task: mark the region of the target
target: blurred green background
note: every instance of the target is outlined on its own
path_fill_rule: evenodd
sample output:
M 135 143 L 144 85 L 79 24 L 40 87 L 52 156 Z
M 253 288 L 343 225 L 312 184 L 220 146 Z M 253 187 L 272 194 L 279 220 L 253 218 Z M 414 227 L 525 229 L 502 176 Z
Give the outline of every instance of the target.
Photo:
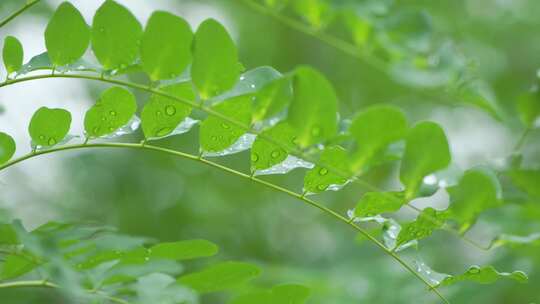
M 264 287 L 286 282 L 300 283 L 313 288 L 310 304 L 351 303 L 437 303 L 437 299 L 418 281 L 374 246 L 358 237 L 352 231 L 316 210 L 281 194 L 197 163 L 150 152 L 119 150 L 98 150 L 60 153 L 34 159 L 0 173 L 0 207 L 7 218 L 21 218 L 26 227 L 32 228 L 50 220 L 73 221 L 93 221 L 117 227 L 123 233 L 152 237 L 164 241 L 197 238 L 210 239 L 222 248 L 219 258 L 251 261 L 263 266 L 264 274 L 254 283 Z M 506 159 L 522 131 L 516 117 L 515 99 L 535 83 L 540 62 L 540 2 L 535 0 L 423 0 L 395 1 L 391 11 L 420 10 L 430 15 L 436 37 L 451 37 L 457 49 L 473 62 L 477 75 L 491 86 L 494 99 L 509 118 L 503 123 L 473 107 L 460 105 L 457 101 L 426 97 L 423 89 L 411 89 L 379 70 L 311 36 L 293 29 L 266 15 L 262 15 L 236 0 L 157 1 L 121 1 L 144 23 L 154 9 L 168 10 L 186 18 L 194 28 L 205 18 L 216 18 L 226 26 L 237 44 L 245 69 L 268 65 L 286 73 L 302 63 L 314 66 L 329 78 L 338 92 L 342 117 L 347 117 L 371 104 L 390 103 L 401 107 L 412 121 L 431 119 L 443 125 L 450 141 L 455 165 L 462 169 L 484 164 L 496 164 Z M 492 264 L 502 271 L 525 270 L 531 278 L 527 286 L 504 280 L 491 285 L 461 284 L 441 290 L 454 303 L 533 303 L 540 300 L 540 248 L 532 246 L 483 252 L 447 232 L 438 232 L 422 242 L 419 252 L 412 250 L 403 253 L 409 259 L 421 259 L 438 271 L 445 273 L 461 273 L 471 264 Z M 43 105 L 66 106 L 75 116 L 75 128 L 81 129 L 83 113 L 96 99 L 105 85 L 73 80 L 43 80 L 0 89 L 0 127 L 15 136 L 21 155 L 30 150 L 26 126 L 34 110 Z M 523 206 L 511 204 L 485 214 L 470 233 L 470 237 L 486 245 L 498 233 L 527 234 L 540 231 L 540 201 Z M 25 61 L 45 50 L 42 34 L 48 19 L 60 1 L 48 0 L 39 4 L 1 30 L 0 37 L 15 34 L 25 46 Z M 349 185 L 342 191 L 317 195 L 315 199 L 343 214 L 354 206 L 365 189 Z M 0 291 L 0 303 L 60 303 L 47 291 Z M 198 153 L 198 134 L 196 128 L 187 134 L 162 140 L 158 145 Z M 371 171 L 368 177 L 371 182 L 389 189 L 397 186 L 396 163 Z M 524 151 L 524 163 L 532 169 L 540 166 L 540 131 L 529 134 Z M 296 170 L 289 174 L 264 178 L 301 191 L 304 171 Z M 244 152 L 216 160 L 244 171 L 249 171 L 249 152 Z M 77 0 L 72 2 L 83 14 L 89 23 L 101 0 Z M 1 0 L 0 16 L 5 16 L 25 2 L 18 0 Z M 447 196 L 444 192 L 420 203 L 445 205 Z M 204 303 L 224 303 L 227 295 L 217 294 L 203 299 Z M 409 220 L 415 215 L 405 210 L 397 214 L 398 219 Z M 133 134 L 124 140 L 139 141 L 142 134 Z M 135 91 L 141 105 L 148 96 Z M 443 94 L 444 88 L 428 90 Z M 347 1 L 334 0 L 339 5 Z

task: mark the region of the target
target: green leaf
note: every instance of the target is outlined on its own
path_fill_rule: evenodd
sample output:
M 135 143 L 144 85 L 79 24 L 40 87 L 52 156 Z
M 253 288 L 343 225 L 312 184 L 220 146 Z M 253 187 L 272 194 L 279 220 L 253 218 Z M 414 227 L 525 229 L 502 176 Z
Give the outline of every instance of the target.
M 301 285 L 291 284 L 286 284 L 273 287 L 272 290 L 264 291 L 259 291 L 246 294 L 239 297 L 230 302 L 230 304 L 303 304 L 307 301 L 310 293 L 309 289 Z
M 240 69 L 236 47 L 234 43 L 224 27 L 214 19 L 207 19 L 200 25 L 195 34 L 193 54 L 193 63 L 191 69 L 191 73 L 193 81 L 199 92 L 201 99 L 205 100 L 211 97 L 218 95 L 231 88 L 238 81 Z
M 23 60 L 23 48 L 21 44 L 18 39 L 12 36 L 7 36 L 4 40 L 3 53 L 2 51 L 3 61 L 5 66 L 8 74 L 12 73 L 19 70 L 22 66 Z
M 517 105 L 518 110 L 521 119 L 524 124 L 529 128 L 534 126 L 537 120 L 540 116 L 540 91 L 537 87 L 535 89 L 522 95 L 518 98 Z
M 354 211 L 354 215 L 359 218 L 376 216 L 383 213 L 394 212 L 400 209 L 403 204 L 405 203 L 404 198 L 404 192 L 369 192 L 364 194 L 358 203 Z
M 530 195 L 540 198 L 540 170 L 512 170 L 508 172 L 508 174 L 513 182 L 516 186 Z
M 295 71 L 293 85 L 294 93 L 294 97 L 290 106 L 287 119 L 290 124 L 296 131 L 298 137 L 296 142 L 302 147 L 306 147 L 323 141 L 333 137 L 337 132 L 337 97 L 333 87 L 327 79 L 317 71 L 307 66 L 302 66 Z
M 284 78 L 279 78 L 265 85 L 260 91 L 256 93 L 253 106 L 253 113 L 252 122 L 258 122 L 273 117 L 283 111 L 290 102 L 292 98 L 292 89 L 290 79 L 289 77 L 282 77 Z
M 462 281 L 470 281 L 482 284 L 490 284 L 495 282 L 500 279 L 505 278 L 512 279 L 520 283 L 527 283 L 528 279 L 527 275 L 521 271 L 515 271 L 511 273 L 503 272 L 499 272 L 492 266 L 478 267 L 480 266 L 472 266 L 464 273 L 459 275 L 446 277 L 439 285 L 442 286 L 447 286 Z
M 477 169 L 473 169 L 465 172 L 457 185 L 447 188 L 450 198 L 450 205 L 448 209 L 448 213 L 450 217 L 458 222 L 462 232 L 466 230 L 475 222 L 477 218 L 484 210 L 498 206 L 500 202 L 498 195 L 500 187 L 495 176 L 483 170 Z
M 407 130 L 407 121 L 405 116 L 402 111 L 395 107 L 391 106 L 374 106 L 355 116 L 349 129 L 349 131 L 356 141 L 357 148 L 354 154 L 351 167 L 355 172 L 361 169 L 365 170 L 372 160 L 378 156 L 388 145 L 405 137 Z
M 418 216 L 416 220 L 410 223 L 403 225 L 398 235 L 397 240 L 396 246 L 399 246 L 413 240 L 418 240 L 426 237 L 432 234 L 433 230 L 437 229 L 443 226 L 446 216 L 444 212 L 440 212 L 430 207 L 423 209 Z
M 19 243 L 18 239 L 17 232 L 14 227 L 10 224 L 0 224 L 0 246 L 5 245 L 15 245 Z
M 121 127 L 127 124 L 136 112 L 137 106 L 135 98 L 132 93 L 125 89 L 118 87 L 112 87 L 103 92 L 99 99 L 86 113 L 84 121 L 84 125 L 87 136 L 91 138 L 95 138 L 112 133 Z
M 304 191 L 311 193 L 319 193 L 328 190 L 338 190 L 346 183 L 351 174 L 348 167 L 348 154 L 346 150 L 338 146 L 326 147 L 322 153 L 318 164 L 312 169 L 307 172 L 304 178 Z
M 344 13 L 344 20 L 354 42 L 356 46 L 362 47 L 366 45 L 371 35 L 372 27 L 371 23 L 367 20 L 357 15 L 354 11 L 350 10 L 346 10 Z
M 231 262 L 225 262 L 210 266 L 202 271 L 182 276 L 178 279 L 178 282 L 191 288 L 200 293 L 206 293 L 220 291 L 232 288 L 245 283 L 257 277 L 260 273 L 260 269 L 253 265 L 240 262 Z
M 38 146 L 46 147 L 55 145 L 62 141 L 66 136 L 70 129 L 72 118 L 69 111 L 62 109 L 52 109 L 45 107 L 41 107 L 33 114 L 29 127 L 29 133 L 34 144 Z
M 320 29 L 328 25 L 334 16 L 334 12 L 328 1 L 322 0 L 293 0 L 293 7 L 296 13 L 306 20 L 310 25 L 317 29 Z
M 150 98 L 149 102 L 145 104 L 141 114 L 142 124 L 142 128 L 146 138 L 156 138 L 165 136 L 173 132 L 178 125 L 192 112 L 190 107 L 176 100 L 159 95 L 153 94 Z M 191 101 L 195 100 L 195 94 L 192 86 L 190 82 L 174 84 L 159 88 L 159 90 L 176 97 L 186 99 Z
M 200 143 L 202 151 L 211 152 L 219 152 L 233 145 L 242 135 L 246 133 L 245 129 L 241 128 L 215 116 L 209 116 L 201 123 L 200 130 Z M 224 101 L 212 106 L 212 110 L 221 114 L 242 125 L 249 126 L 251 119 L 251 95 L 242 95 Z
M 61 66 L 75 62 L 78 59 L 84 54 L 90 42 L 90 30 L 79 11 L 73 5 L 68 2 L 63 2 L 58 8 L 49 22 L 45 31 L 45 43 L 51 62 L 56 66 Z
M 287 122 L 280 122 L 274 126 L 263 131 L 255 140 L 251 149 L 251 166 L 252 170 L 260 170 L 269 168 L 280 163 L 286 159 L 289 154 L 289 152 L 295 148 L 295 142 L 296 136 L 294 130 Z M 269 138 L 273 140 L 271 141 L 264 138 Z
M 13 155 L 14 155 L 16 148 L 16 146 L 15 142 L 11 136 L 5 133 L 1 132 L 0 133 L 0 164 L 2 164 L 10 160 Z
M 142 27 L 138 21 L 128 9 L 112 0 L 107 0 L 98 9 L 93 19 L 91 40 L 93 52 L 98 60 L 106 70 L 118 69 L 133 63 L 137 58 L 139 51 L 139 46 L 142 35 Z
M 150 258 L 178 260 L 186 260 L 212 256 L 218 253 L 218 247 L 214 244 L 205 240 L 189 240 L 187 241 L 183 241 L 168 243 L 161 243 L 151 247 L 149 250 L 149 254 Z
M 406 138 L 406 148 L 401 165 L 400 174 L 400 178 L 406 189 L 406 201 L 414 198 L 421 184 L 424 177 L 431 173 L 445 168 L 450 164 L 451 158 L 449 147 L 445 134 L 441 127 L 435 123 L 426 121 L 427 122 L 421 122 L 414 126 L 409 132 Z
M 183 19 L 170 13 L 162 11 L 156 11 L 151 16 L 146 26 L 141 43 L 141 58 L 143 70 L 149 75 L 152 80 L 169 79 L 174 78 L 181 74 L 186 68 L 192 59 L 191 48 L 193 37 L 192 31 L 188 23 Z
M 32 261 L 30 257 L 28 257 L 12 254 L 14 255 L 8 255 L 5 259 L 5 261 L 2 266 L 2 270 L 0 274 L 0 280 L 6 280 L 16 278 L 21 276 L 24 274 L 29 272 L 35 268 L 38 264 Z

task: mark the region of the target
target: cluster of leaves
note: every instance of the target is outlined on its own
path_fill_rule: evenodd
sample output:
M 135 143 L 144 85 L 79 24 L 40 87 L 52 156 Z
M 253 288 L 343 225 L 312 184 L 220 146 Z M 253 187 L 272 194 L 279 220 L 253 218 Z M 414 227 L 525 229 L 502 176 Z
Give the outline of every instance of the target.
M 150 239 L 119 234 L 112 228 L 93 225 L 51 222 L 43 225 L 31 231 L 26 231 L 20 222 L 0 223 L 0 253 L 2 260 L 0 267 L 0 281 L 18 279 L 19 286 L 58 288 L 66 297 L 79 300 L 85 299 L 94 303 L 114 302 L 119 303 L 198 303 L 201 295 L 216 292 L 234 290 L 259 276 L 261 271 L 256 265 L 233 261 L 220 261 L 206 264 L 202 269 L 188 272 L 184 269 L 195 260 L 212 257 L 218 253 L 218 246 L 206 240 L 187 240 L 175 242 L 157 243 Z M 302 304 L 309 297 L 309 290 L 302 286 L 293 284 L 279 285 L 268 291 L 260 291 L 260 299 L 271 302 L 277 297 L 285 303 Z M 245 293 L 239 297 L 233 299 L 230 303 L 242 303 L 247 298 L 251 297 L 251 293 Z
M 68 2 L 61 3 L 44 31 L 47 52 L 33 58 L 23 66 L 21 44 L 13 37 L 7 37 L 4 44 L 3 59 L 9 74 L 15 75 L 6 84 L 25 80 L 21 76 L 37 70 L 52 70 L 52 74 L 45 74 L 37 77 L 70 77 L 61 73 L 79 71 L 78 77 L 104 81 L 146 90 L 153 94 L 138 115 L 136 97 L 123 87 L 113 87 L 105 90 L 84 117 L 85 141 L 115 137 L 134 132 L 141 123 L 144 139 L 141 148 L 150 141 L 187 132 L 196 123 L 195 114 L 205 115 L 199 129 L 200 157 L 226 155 L 250 149 L 252 175 L 284 173 L 299 167 L 309 168 L 305 175 L 303 195 L 339 190 L 346 185 L 358 183 L 363 174 L 384 163 L 399 162 L 402 190 L 390 192 L 374 191 L 364 194 L 351 214 L 351 221 L 388 221 L 380 214 L 395 212 L 414 199 L 430 195 L 440 188 L 447 188 L 451 203 L 447 210 L 424 209 L 415 221 L 395 226 L 398 231 L 386 245 L 388 250 L 398 251 L 430 235 L 434 229 L 451 227 L 465 233 L 485 210 L 499 206 L 507 200 L 496 174 L 505 174 L 511 178 L 514 189 L 538 198 L 538 171 L 523 170 L 518 165 L 500 173 L 488 168 L 474 168 L 448 177 L 452 158 L 446 136 L 442 128 L 434 122 L 425 121 L 410 125 L 403 111 L 393 106 L 381 105 L 366 109 L 345 120 L 340 120 L 338 114 L 338 98 L 331 83 L 319 71 L 304 65 L 284 75 L 267 66 L 242 73 L 235 45 L 225 29 L 216 20 L 203 21 L 194 34 L 186 21 L 170 13 L 159 11 L 152 14 L 144 28 L 126 8 L 111 0 L 107 0 L 97 11 L 91 27 L 87 25 L 78 10 Z M 67 110 L 42 107 L 31 118 L 29 132 L 35 150 L 52 149 L 71 139 L 69 133 L 72 117 Z M 258 271 L 235 264 L 223 264 L 199 273 L 181 277 L 178 282 L 199 292 L 216 291 L 213 280 L 220 274 L 236 278 L 235 269 L 239 267 L 250 275 Z M 305 289 L 291 284 L 242 296 L 233 303 L 274 303 L 290 296 L 290 303 L 302 303 L 306 296 Z M 305 17 L 312 26 L 319 28 L 327 27 L 335 14 L 323 0 L 292 1 L 294 9 Z M 494 278 L 505 277 L 526 281 L 525 274 L 503 275 L 488 265 L 443 281 L 442 286 L 466 279 L 489 284 Z M 519 104 L 528 128 L 534 127 L 540 113 L 536 97 L 525 96 Z M 370 21 L 347 15 L 347 19 L 356 31 L 365 32 L 364 45 L 382 46 L 381 42 L 374 43 Z M 0 132 L 0 164 L 9 162 L 15 151 L 15 141 L 8 135 Z M 117 81 L 114 77 L 128 73 L 143 73 L 149 80 L 150 86 Z M 147 249 L 136 251 L 134 260 L 140 261 L 152 258 Z M 395 37 L 384 32 L 397 46 L 414 37 Z M 99 259 L 122 261 L 131 255 L 116 256 L 109 253 Z M 90 45 L 99 64 L 90 63 L 94 58 L 82 58 Z M 273 7 L 283 1 L 267 1 Z

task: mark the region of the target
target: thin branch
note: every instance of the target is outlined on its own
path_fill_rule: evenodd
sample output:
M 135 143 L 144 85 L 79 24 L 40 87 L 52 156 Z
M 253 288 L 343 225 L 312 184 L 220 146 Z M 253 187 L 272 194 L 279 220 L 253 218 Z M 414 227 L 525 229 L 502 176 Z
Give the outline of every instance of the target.
M 209 107 L 205 106 L 200 103 L 166 93 L 160 90 L 151 88 L 147 86 L 135 83 L 125 81 L 82 74 L 47 74 L 43 75 L 30 76 L 8 80 L 0 84 L 0 88 L 13 84 L 47 78 L 60 78 L 83 79 L 103 82 L 122 86 L 144 91 L 157 95 L 175 100 L 184 104 L 200 110 L 208 114 L 219 118 L 257 136 L 262 138 L 267 141 L 280 147 L 285 148 L 282 143 L 246 125 L 220 113 L 215 111 Z M 324 163 L 309 156 L 297 149 L 291 149 L 287 147 L 288 153 L 292 155 L 308 161 L 317 165 L 326 167 L 329 171 L 345 179 L 351 178 L 346 172 L 332 165 Z M 354 177 L 351 182 L 360 186 L 369 191 L 377 192 L 381 192 L 388 200 L 397 201 L 397 198 L 388 194 L 381 189 L 358 177 Z M 464 236 L 454 229 L 449 228 L 447 231 L 453 233 L 459 238 L 464 238 Z M 466 239 L 467 242 L 473 244 L 480 249 L 485 250 L 481 245 L 470 239 Z M 420 213 L 422 211 L 407 202 L 405 206 Z M 424 217 L 437 224 L 439 220 L 427 215 Z
M 39 0 L 32 0 L 30 1 L 29 1 L 22 7 L 18 10 L 14 12 L 10 15 L 5 18 L 1 21 L 0 22 L 0 28 L 4 26 L 11 21 L 28 9 L 41 1 Z
M 402 259 L 398 255 L 387 248 L 379 241 L 365 230 L 333 210 L 313 200 L 307 198 L 302 194 L 290 190 L 261 179 L 200 157 L 196 155 L 161 147 L 146 144 L 118 143 L 88 143 L 86 144 L 80 144 L 63 146 L 46 150 L 37 151 L 12 160 L 0 166 L 0 171 L 26 160 L 42 155 L 48 154 L 61 151 L 91 148 L 126 148 L 155 151 L 199 162 L 254 182 L 282 193 L 288 195 L 322 211 L 326 214 L 341 222 L 351 227 L 368 239 L 387 254 L 399 263 L 408 271 L 424 283 L 429 289 L 434 291 L 438 297 L 446 303 L 449 303 L 439 291 L 427 281 Z

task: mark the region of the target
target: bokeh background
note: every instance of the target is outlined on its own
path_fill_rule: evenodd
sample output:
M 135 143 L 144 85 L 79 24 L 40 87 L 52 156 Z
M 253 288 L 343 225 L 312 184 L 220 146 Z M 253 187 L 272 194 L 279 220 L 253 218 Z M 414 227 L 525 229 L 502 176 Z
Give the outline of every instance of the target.
M 310 304 L 353 303 L 437 303 L 437 299 L 390 258 L 341 224 L 289 197 L 197 163 L 150 152 L 118 150 L 64 152 L 32 159 L 0 173 L 0 210 L 3 218 L 20 218 L 29 230 L 51 220 L 70 221 L 93 221 L 117 227 L 123 233 L 152 237 L 164 241 L 198 238 L 210 239 L 221 247 L 220 257 L 255 262 L 263 267 L 265 273 L 255 283 L 264 286 L 286 282 L 300 283 L 313 288 Z M 267 65 L 286 73 L 301 64 L 308 64 L 322 71 L 333 82 L 339 97 L 342 117 L 347 117 L 371 104 L 382 103 L 394 104 L 405 110 L 411 122 L 430 118 L 443 126 L 449 138 L 455 166 L 463 170 L 478 165 L 504 163 L 522 131 L 515 112 L 516 98 L 535 83 L 540 62 L 540 2 L 535 0 L 420 0 L 396 1 L 392 10 L 422 10 L 431 16 L 434 31 L 442 37 L 450 37 L 463 55 L 473 62 L 478 76 L 490 85 L 493 98 L 508 118 L 504 124 L 474 107 L 420 93 L 423 89 L 411 89 L 385 73 L 348 54 L 253 10 L 236 0 L 121 0 L 144 24 L 154 10 L 167 10 L 184 17 L 195 29 L 205 18 L 214 18 L 224 24 L 237 44 L 242 62 L 247 69 Z M 529 274 L 530 283 L 525 285 L 503 280 L 493 285 L 460 284 L 442 290 L 453 303 L 533 303 L 540 300 L 540 247 L 531 246 L 483 252 L 447 232 L 438 232 L 421 243 L 421 250 L 404 253 L 409 260 L 422 260 L 438 271 L 445 273 L 461 273 L 471 264 L 492 264 L 503 271 L 524 270 Z M 106 85 L 76 80 L 48 79 L 0 88 L 0 129 L 16 138 L 19 156 L 30 151 L 27 125 L 33 112 L 42 106 L 67 108 L 74 116 L 72 134 L 82 134 L 82 117 Z M 510 204 L 484 214 L 468 236 L 485 245 L 499 233 L 529 234 L 540 231 L 540 201 L 526 207 Z M 45 50 L 43 34 L 48 19 L 61 1 L 46 0 L 0 30 L 0 38 L 11 34 L 22 40 L 26 61 Z M 349 185 L 343 191 L 318 195 L 315 199 L 343 214 L 354 206 L 365 189 Z M 192 152 L 198 151 L 198 132 L 197 128 L 188 133 L 163 140 L 158 144 Z M 540 131 L 529 134 L 523 151 L 525 164 L 533 169 L 540 166 Z M 367 176 L 375 184 L 396 188 L 397 164 L 388 164 Z M 27 291 L 17 293 L 0 291 L 0 303 L 42 303 L 43 292 Z M 266 177 L 271 181 L 301 190 L 304 170 L 296 170 L 288 175 Z M 73 4 L 80 10 L 89 24 L 101 0 L 73 0 Z M 248 172 L 249 153 L 244 152 L 217 160 Z M 433 197 L 419 201 L 418 205 L 447 205 L 447 195 L 443 189 Z M 0 17 L 23 5 L 21 0 L 1 0 Z M 225 303 L 226 295 L 216 294 L 203 299 L 204 303 Z M 402 220 L 413 219 L 414 213 L 404 210 L 397 215 Z M 142 135 L 137 133 L 122 139 L 126 141 L 139 141 Z M 134 91 L 141 105 L 148 96 Z

